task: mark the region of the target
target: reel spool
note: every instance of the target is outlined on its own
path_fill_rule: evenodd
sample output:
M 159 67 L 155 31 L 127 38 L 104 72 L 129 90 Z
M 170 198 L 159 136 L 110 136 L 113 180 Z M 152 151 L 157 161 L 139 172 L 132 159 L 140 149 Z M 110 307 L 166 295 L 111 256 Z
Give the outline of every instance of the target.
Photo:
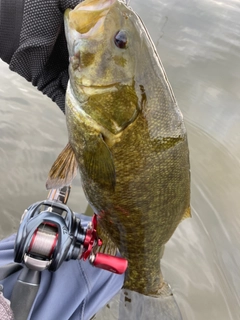
M 97 215 L 93 216 L 92 220 L 85 229 L 82 227 L 81 222 L 66 204 L 70 191 L 70 187 L 65 187 L 60 190 L 51 190 L 47 200 L 38 202 L 30 206 L 23 214 L 15 242 L 15 255 L 14 262 L 23 263 L 30 269 L 41 271 L 47 269 L 51 271 L 56 271 L 60 266 L 63 261 L 74 259 L 89 259 L 90 263 L 95 266 L 115 273 L 121 274 L 125 272 L 127 267 L 127 260 L 122 258 L 100 253 L 94 253 L 96 247 L 102 245 L 102 241 L 98 238 L 96 230 L 97 226 Z

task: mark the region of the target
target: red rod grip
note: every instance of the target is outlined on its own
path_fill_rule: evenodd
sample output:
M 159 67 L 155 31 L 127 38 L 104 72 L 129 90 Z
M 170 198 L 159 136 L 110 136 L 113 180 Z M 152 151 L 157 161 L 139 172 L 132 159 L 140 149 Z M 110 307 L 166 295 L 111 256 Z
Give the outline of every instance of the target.
M 101 253 L 97 253 L 95 257 L 95 259 L 92 264 L 96 267 L 99 268 L 118 274 L 121 274 L 125 272 L 127 268 L 128 264 L 128 262 L 126 259 L 119 257 L 113 256 L 106 254 Z

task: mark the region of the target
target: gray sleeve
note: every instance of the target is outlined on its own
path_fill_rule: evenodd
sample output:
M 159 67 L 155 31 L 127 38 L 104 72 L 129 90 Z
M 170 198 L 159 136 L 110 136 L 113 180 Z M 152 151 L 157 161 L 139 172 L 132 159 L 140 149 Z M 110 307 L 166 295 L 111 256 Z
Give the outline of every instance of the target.
M 1 21 L 0 34 L 3 32 L 1 39 L 0 57 L 9 64 L 10 69 L 16 72 L 29 81 L 41 91 L 52 99 L 64 112 L 65 98 L 65 93 L 68 80 L 68 53 L 64 31 L 63 16 L 65 9 L 75 7 L 81 0 L 25 0 L 23 5 L 23 0 L 1 0 Z M 6 40 L 11 35 L 11 41 Z M 17 22 L 15 28 L 13 20 Z

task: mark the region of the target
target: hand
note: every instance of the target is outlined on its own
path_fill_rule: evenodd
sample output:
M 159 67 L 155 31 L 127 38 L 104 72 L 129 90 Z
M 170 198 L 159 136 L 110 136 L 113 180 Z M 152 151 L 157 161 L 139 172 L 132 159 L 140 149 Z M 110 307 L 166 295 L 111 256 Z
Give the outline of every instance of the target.
M 25 0 L 22 25 L 18 50 L 14 52 L 10 62 L 10 69 L 18 73 L 29 81 L 45 94 L 46 94 L 55 102 L 56 102 L 63 112 L 65 107 L 65 93 L 68 80 L 68 54 L 66 41 L 64 32 L 63 13 L 68 8 L 74 8 L 81 0 Z

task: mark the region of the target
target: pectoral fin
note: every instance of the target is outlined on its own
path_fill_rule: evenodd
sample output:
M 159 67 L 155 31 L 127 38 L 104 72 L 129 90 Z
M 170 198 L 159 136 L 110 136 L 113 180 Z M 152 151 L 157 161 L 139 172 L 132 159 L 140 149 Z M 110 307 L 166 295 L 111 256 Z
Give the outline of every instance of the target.
M 109 188 L 114 190 L 116 182 L 115 168 L 113 160 L 112 155 L 108 147 L 104 141 L 102 135 L 99 135 L 94 137 L 94 139 L 87 146 L 83 154 L 83 158 L 85 166 L 86 171 L 89 178 L 100 185 L 100 186 Z
M 54 163 L 49 173 L 48 178 L 46 184 L 46 188 L 49 189 L 57 189 L 70 184 L 75 177 L 77 173 L 77 167 L 78 167 L 74 152 L 69 142 L 60 154 Z

